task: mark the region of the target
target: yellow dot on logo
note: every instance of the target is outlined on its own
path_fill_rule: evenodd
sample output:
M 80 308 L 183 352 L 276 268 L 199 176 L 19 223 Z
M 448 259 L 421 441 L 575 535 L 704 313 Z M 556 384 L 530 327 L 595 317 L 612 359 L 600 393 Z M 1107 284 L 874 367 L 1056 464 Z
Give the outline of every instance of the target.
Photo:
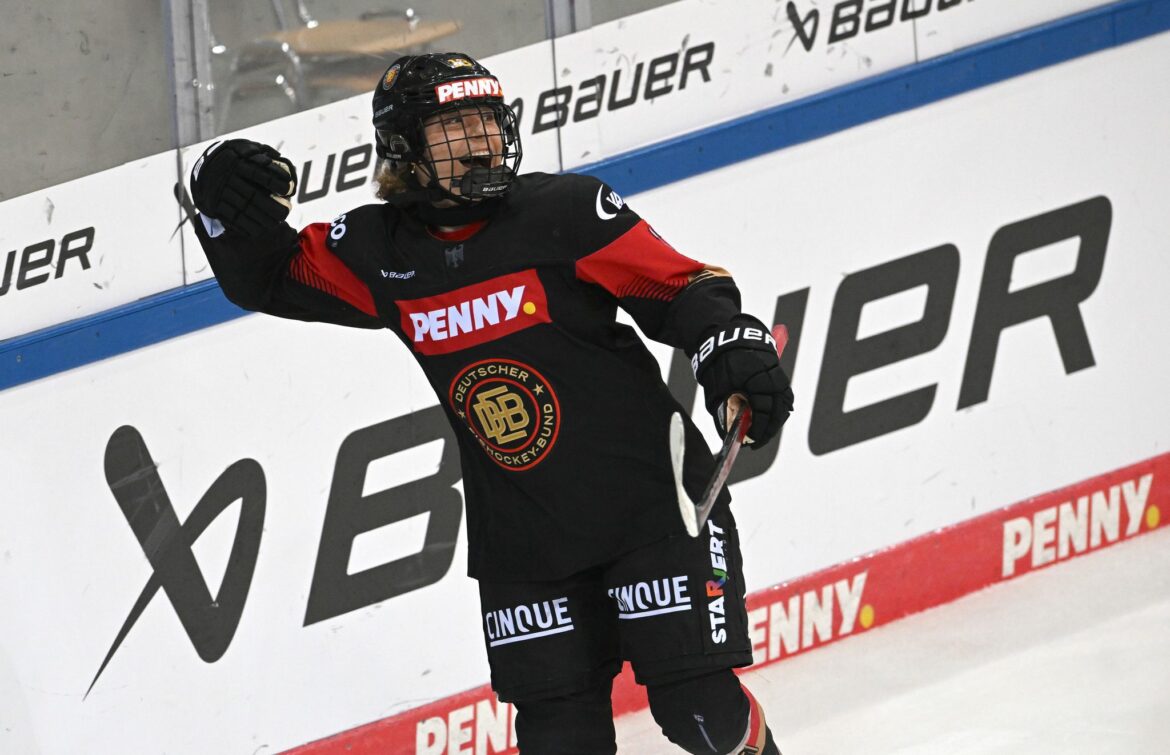
M 1158 507 L 1154 505 L 1148 507 L 1146 514 L 1146 521 L 1149 529 L 1154 529 L 1159 525 L 1160 519 L 1160 511 Z
M 528 315 L 531 315 L 535 313 L 537 308 L 533 302 L 526 302 L 523 306 L 523 312 Z
M 864 630 L 870 628 L 873 624 L 875 619 L 875 615 L 873 607 L 867 604 L 861 608 L 860 612 L 859 621 Z

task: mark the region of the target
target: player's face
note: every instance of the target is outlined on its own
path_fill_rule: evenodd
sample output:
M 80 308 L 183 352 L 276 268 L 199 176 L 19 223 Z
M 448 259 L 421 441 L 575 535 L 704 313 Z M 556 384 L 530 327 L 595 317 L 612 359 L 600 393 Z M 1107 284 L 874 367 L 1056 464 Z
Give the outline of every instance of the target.
M 424 137 L 427 143 L 427 150 L 440 184 L 456 195 L 460 193 L 459 181 L 473 167 L 498 167 L 503 164 L 504 142 L 500 126 L 491 111 L 472 106 L 435 115 L 424 122 Z

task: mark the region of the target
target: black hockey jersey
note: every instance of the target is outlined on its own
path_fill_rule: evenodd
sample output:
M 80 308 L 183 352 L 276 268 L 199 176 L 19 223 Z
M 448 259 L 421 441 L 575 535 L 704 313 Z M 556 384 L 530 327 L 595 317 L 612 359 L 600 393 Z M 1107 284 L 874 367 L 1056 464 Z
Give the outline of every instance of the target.
M 561 578 L 668 535 L 682 533 L 668 452 L 668 420 L 680 407 L 662 382 L 659 366 L 631 327 L 615 322 L 616 308 L 622 305 L 649 337 L 693 353 L 704 337 L 728 324 L 740 312 L 739 291 L 726 273 L 677 253 L 609 187 L 587 175 L 522 174 L 491 218 L 448 235 L 433 231 L 389 203 L 366 205 L 297 233 L 285 223 L 258 241 L 228 231 L 213 237 L 199 221 L 196 230 L 225 295 L 241 307 L 284 317 L 393 330 L 419 362 L 454 428 L 460 449 L 467 517 L 470 576 L 494 580 L 534 580 Z M 700 433 L 688 418 L 685 485 L 696 498 L 712 469 L 712 458 Z

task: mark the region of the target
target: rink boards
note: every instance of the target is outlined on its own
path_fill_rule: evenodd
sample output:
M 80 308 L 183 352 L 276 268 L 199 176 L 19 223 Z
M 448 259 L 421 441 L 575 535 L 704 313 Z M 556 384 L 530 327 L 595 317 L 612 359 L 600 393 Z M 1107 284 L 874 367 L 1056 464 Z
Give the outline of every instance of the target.
M 772 0 L 683 0 L 548 41 L 485 58 L 520 117 L 525 170 L 556 171 L 587 165 L 705 128 L 931 59 L 985 40 L 1109 4 L 1104 0 L 892 0 L 843 0 L 823 9 L 808 0 L 793 3 L 791 12 Z M 0 203 L 0 339 L 15 337 L 212 277 L 189 225 L 178 231 L 183 215 L 173 190 L 210 141 L 143 159 Z M 333 216 L 369 199 L 374 160 L 368 95 L 361 95 L 243 130 L 235 135 L 271 143 L 296 161 L 301 182 L 289 222 L 298 226 Z M 1142 28 L 1134 12 L 1102 14 L 1109 26 Z M 1073 32 L 1089 43 L 1103 25 L 1092 23 Z M 1068 49 L 1068 39 L 1053 46 Z
M 629 203 L 681 252 L 728 267 L 740 282 L 746 309 L 790 328 L 786 355 L 798 404 L 777 445 L 744 455 L 732 489 L 745 552 L 752 636 L 758 662 L 775 662 L 981 588 L 1162 527 L 1169 502 L 1166 448 L 1170 411 L 1163 386 L 1170 348 L 1159 327 L 1169 320 L 1166 192 L 1170 155 L 1159 140 L 1170 120 L 1165 81 L 1149 77 L 1170 59 L 1170 36 L 1162 33 L 632 195 Z M 346 731 L 305 751 L 504 752 L 511 746 L 510 710 L 490 697 L 475 587 L 466 577 L 458 465 L 447 428 L 421 373 L 388 335 L 250 316 L 223 322 L 1 391 L 6 492 L 0 559 L 7 610 L 0 637 L 0 694 L 5 748 L 17 752 L 276 752 Z M 675 354 L 655 346 L 673 390 L 702 412 Z M 188 541 L 191 554 L 161 562 L 159 536 Z M 620 711 L 639 705 L 638 692 L 624 679 L 615 698 Z M 149 528 L 123 511 L 150 511 Z

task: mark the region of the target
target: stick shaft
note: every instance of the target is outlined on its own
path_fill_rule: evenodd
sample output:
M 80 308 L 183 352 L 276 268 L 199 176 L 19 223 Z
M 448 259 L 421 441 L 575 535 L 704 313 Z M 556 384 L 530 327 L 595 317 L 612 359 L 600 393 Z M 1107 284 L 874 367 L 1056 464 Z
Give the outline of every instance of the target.
M 722 447 L 715 459 L 716 467 L 715 473 L 708 483 L 700 500 L 696 505 L 696 514 L 697 526 L 700 531 L 705 524 L 731 470 L 741 448 L 751 421 L 751 409 L 744 401 L 733 420 L 732 425 L 725 437 Z

